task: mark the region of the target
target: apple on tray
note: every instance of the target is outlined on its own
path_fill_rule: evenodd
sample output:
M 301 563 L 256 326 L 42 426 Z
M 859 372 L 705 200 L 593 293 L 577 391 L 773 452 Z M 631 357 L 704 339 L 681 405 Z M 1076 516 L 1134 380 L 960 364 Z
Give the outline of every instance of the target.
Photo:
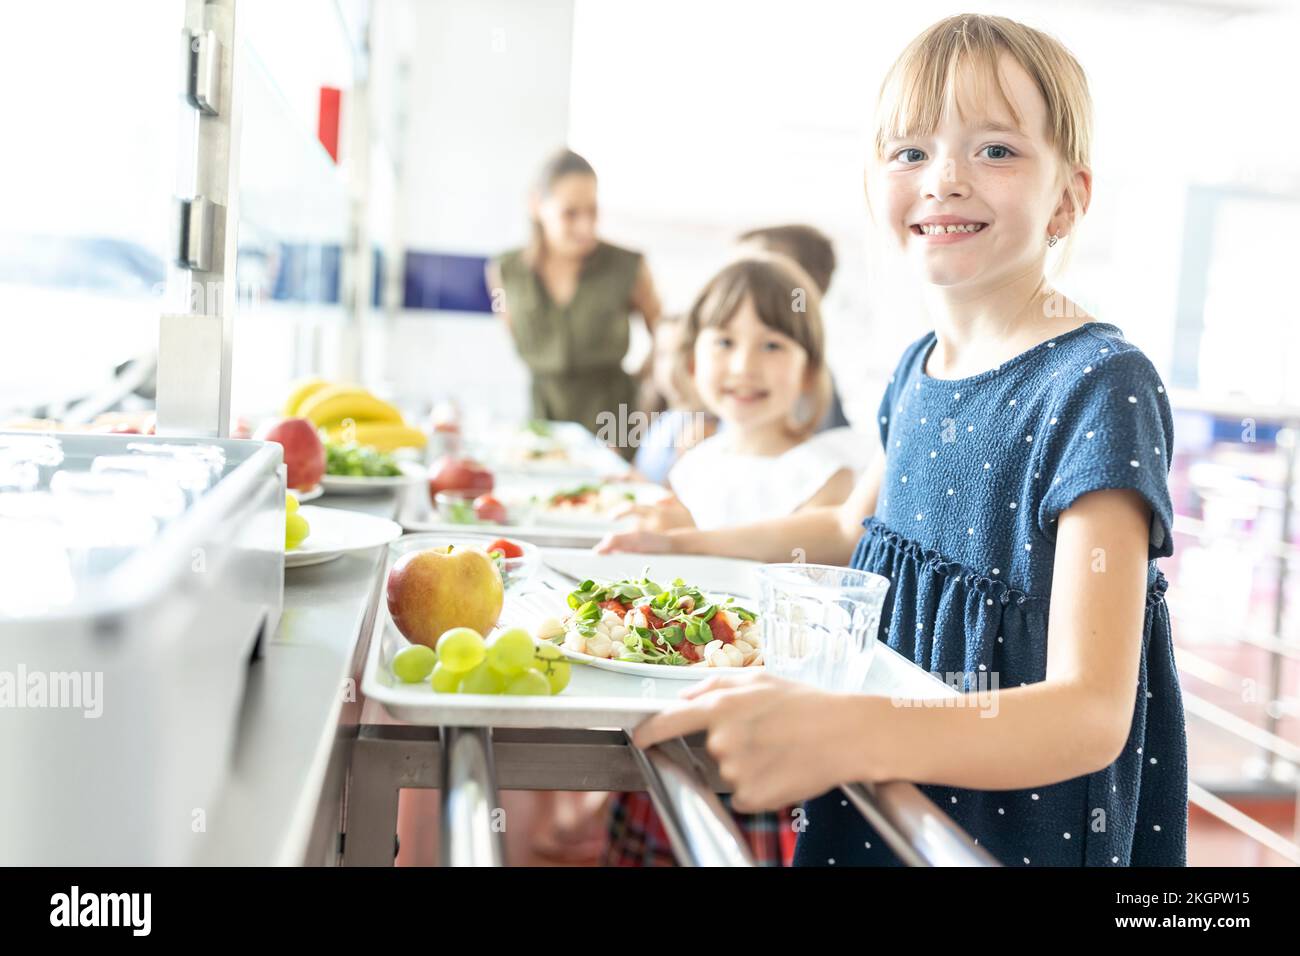
M 326 465 L 326 454 L 316 426 L 305 418 L 288 418 L 274 421 L 263 426 L 258 432 L 258 439 L 281 443 L 287 472 L 287 487 L 306 492 L 316 487 L 324 474 Z
M 476 518 L 481 521 L 498 524 L 506 524 L 508 520 L 508 512 L 506 506 L 498 499 L 489 493 L 476 497 L 473 503 L 473 508 Z
M 495 483 L 493 473 L 482 465 L 472 459 L 455 456 L 444 456 L 430 468 L 429 491 L 431 500 L 435 500 L 438 493 L 445 491 L 475 491 L 481 494 L 485 494 L 493 490 Z
M 407 553 L 397 560 L 388 575 L 386 592 L 388 609 L 396 627 L 410 642 L 435 648 L 440 636 L 453 628 L 468 627 L 482 635 L 488 634 L 496 624 L 504 602 L 503 581 L 495 563 L 485 552 L 448 546 Z

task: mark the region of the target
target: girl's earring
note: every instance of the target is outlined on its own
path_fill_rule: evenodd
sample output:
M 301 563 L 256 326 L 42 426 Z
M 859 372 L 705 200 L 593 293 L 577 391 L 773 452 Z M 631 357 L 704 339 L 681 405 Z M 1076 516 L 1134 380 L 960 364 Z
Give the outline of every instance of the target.
M 1049 248 L 1053 247 L 1057 244 L 1058 240 L 1058 236 L 1056 234 L 1052 234 L 1047 240 L 1047 244 Z
M 796 433 L 803 431 L 809 425 L 813 414 L 812 397 L 805 393 L 800 396 L 792 410 L 791 415 L 787 417 L 787 430 Z

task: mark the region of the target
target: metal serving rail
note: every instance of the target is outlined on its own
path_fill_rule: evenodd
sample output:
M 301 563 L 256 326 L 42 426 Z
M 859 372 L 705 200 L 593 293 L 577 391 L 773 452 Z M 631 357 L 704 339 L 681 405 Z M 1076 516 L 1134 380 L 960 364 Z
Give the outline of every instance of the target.
M 699 736 L 639 751 L 620 730 L 437 728 L 401 724 L 364 724 L 353 748 L 345 815 L 344 866 L 392 866 L 399 788 L 442 788 L 441 864 L 503 866 L 498 789 L 647 791 L 655 803 L 679 863 L 689 866 L 749 866 L 754 864 L 732 820 L 714 794 L 728 791 Z M 842 789 L 905 863 L 914 866 L 997 866 L 996 861 L 911 783 L 851 784 Z
M 755 866 L 754 861 L 735 823 L 716 796 L 704 784 L 694 765 L 694 759 L 684 741 L 678 739 L 646 749 L 631 748 L 644 776 L 650 796 L 667 833 L 675 857 L 683 866 Z
M 447 742 L 442 751 L 442 779 L 447 782 L 442 792 L 442 808 L 440 851 L 442 866 L 502 866 L 504 861 L 503 829 L 493 820 L 498 804 L 489 731 L 485 728 L 450 728 L 440 734 Z

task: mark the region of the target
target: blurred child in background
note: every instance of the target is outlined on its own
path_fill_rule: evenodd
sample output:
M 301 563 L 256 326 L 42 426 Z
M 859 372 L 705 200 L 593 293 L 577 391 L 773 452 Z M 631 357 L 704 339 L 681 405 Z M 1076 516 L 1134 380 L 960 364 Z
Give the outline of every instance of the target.
M 667 484 L 668 474 L 681 452 L 716 432 L 716 419 L 702 409 L 689 376 L 682 375 L 678 359 L 685 322 L 681 314 L 662 316 L 654 329 L 652 351 L 642 372 L 642 385 L 639 408 L 650 417 L 650 423 L 636 452 L 634 466 L 638 477 L 659 484 Z
M 676 500 L 643 513 L 640 520 L 657 528 L 689 524 L 709 529 L 792 514 L 802 509 L 842 503 L 854 485 L 860 442 L 848 428 L 815 433 L 829 405 L 831 386 L 826 365 L 819 292 L 810 275 L 786 256 L 755 254 L 729 264 L 704 287 L 684 322 L 677 356 L 682 376 L 689 375 L 703 406 L 721 422 L 720 431 L 684 453 L 668 475 Z M 671 865 L 671 849 L 649 799 L 644 794 L 620 794 L 613 803 L 609 862 L 618 865 Z M 757 860 L 770 865 L 789 864 L 795 842 L 788 811 L 736 816 Z
M 799 264 L 815 283 L 823 300 L 829 290 L 837 262 L 833 244 L 829 238 L 818 229 L 803 223 L 782 226 L 758 228 L 742 234 L 737 240 L 739 248 L 744 252 L 761 251 L 787 256 Z M 825 417 L 819 426 L 818 431 L 850 426 L 843 410 L 839 394 L 832 377 L 830 404 Z

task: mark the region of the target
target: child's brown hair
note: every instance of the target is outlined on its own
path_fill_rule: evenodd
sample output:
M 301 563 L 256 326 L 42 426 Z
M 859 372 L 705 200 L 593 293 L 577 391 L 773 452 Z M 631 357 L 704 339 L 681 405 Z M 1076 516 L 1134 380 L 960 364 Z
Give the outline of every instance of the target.
M 815 282 L 823 297 L 829 288 L 837 263 L 834 247 L 830 239 L 816 228 L 803 224 L 792 224 L 780 226 L 751 229 L 738 237 L 738 243 L 755 245 L 766 251 L 788 256 L 801 266 Z
M 764 325 L 790 338 L 803 349 L 807 357 L 806 376 L 808 384 L 806 392 L 810 404 L 797 419 L 787 423 L 787 429 L 796 438 L 803 439 L 814 433 L 827 412 L 831 395 L 831 380 L 826 361 L 824 331 L 820 311 L 820 292 L 816 283 L 798 263 L 786 256 L 773 254 L 757 254 L 738 259 L 727 265 L 708 282 L 698 295 L 688 313 L 680 350 L 680 361 L 684 374 L 692 376 L 695 344 L 703 329 L 725 327 L 748 298 Z

